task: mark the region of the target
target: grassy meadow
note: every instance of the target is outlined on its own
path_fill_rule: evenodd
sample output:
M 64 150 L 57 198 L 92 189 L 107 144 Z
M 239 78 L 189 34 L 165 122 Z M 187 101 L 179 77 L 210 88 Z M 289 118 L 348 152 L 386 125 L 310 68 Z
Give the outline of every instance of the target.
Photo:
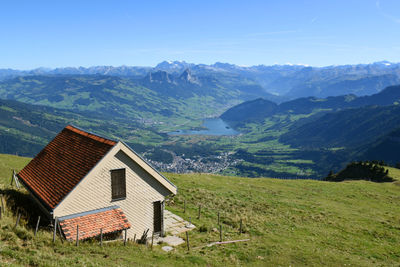
M 19 226 L 15 228 L 15 203 L 19 201 L 20 205 L 29 209 L 30 204 L 24 191 L 9 187 L 11 169 L 21 169 L 30 159 L 7 155 L 0 155 L 0 180 L 2 192 L 7 202 L 7 212 L 0 221 L 0 265 L 9 266 L 181 266 L 316 266 L 398 266 L 400 261 L 400 189 L 398 182 L 381 184 L 363 181 L 352 181 L 336 183 L 307 180 L 285 180 L 258 178 L 251 179 L 203 174 L 165 174 L 178 188 L 178 195 L 168 202 L 167 209 L 188 220 L 190 216 L 197 228 L 189 233 L 191 250 L 187 251 L 185 243 L 170 252 L 161 251 L 161 246 L 148 247 L 130 242 L 124 247 L 121 241 L 104 244 L 101 248 L 96 241 L 81 242 L 79 247 L 58 238 L 55 244 L 52 243 L 52 232 L 43 225 L 35 239 L 33 235 L 33 222 L 37 219 L 24 215 Z M 224 240 L 250 239 L 251 241 L 207 247 L 208 244 L 219 240 L 217 213 L 220 212 Z M 389 167 L 389 176 L 400 179 L 400 170 Z M 202 208 L 201 219 L 197 218 L 199 204 Z M 243 234 L 238 232 L 241 219 L 243 223 Z M 187 204 L 186 214 L 182 211 L 185 199 Z

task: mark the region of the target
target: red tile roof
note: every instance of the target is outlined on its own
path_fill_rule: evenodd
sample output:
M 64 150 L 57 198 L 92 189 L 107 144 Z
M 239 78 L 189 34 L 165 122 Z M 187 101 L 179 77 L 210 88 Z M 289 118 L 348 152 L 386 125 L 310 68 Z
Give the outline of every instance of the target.
M 48 209 L 54 209 L 57 204 L 70 192 L 103 157 L 117 142 L 109 140 L 87 132 L 83 131 L 72 126 L 68 125 L 23 169 L 18 174 L 19 177 L 32 193 L 42 201 Z
M 76 240 L 76 236 L 77 224 L 79 231 L 79 240 L 81 240 L 100 235 L 100 229 L 102 229 L 103 234 L 119 231 L 130 228 L 131 226 L 121 208 L 117 207 L 109 207 L 112 209 L 103 209 L 98 211 L 90 212 L 86 212 L 81 215 L 83 216 L 66 216 L 65 219 L 61 218 L 59 222 L 62 230 L 67 240 Z

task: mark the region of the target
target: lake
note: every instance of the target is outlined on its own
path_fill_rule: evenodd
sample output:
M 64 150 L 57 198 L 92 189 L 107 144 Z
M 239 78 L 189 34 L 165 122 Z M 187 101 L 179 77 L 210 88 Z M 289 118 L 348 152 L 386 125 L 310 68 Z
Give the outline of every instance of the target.
M 170 135 L 236 135 L 240 133 L 238 132 L 233 129 L 225 122 L 222 119 L 218 118 L 213 118 L 209 119 L 205 119 L 203 122 L 202 126 L 203 126 L 208 129 L 200 130 L 180 130 L 172 132 L 169 132 Z

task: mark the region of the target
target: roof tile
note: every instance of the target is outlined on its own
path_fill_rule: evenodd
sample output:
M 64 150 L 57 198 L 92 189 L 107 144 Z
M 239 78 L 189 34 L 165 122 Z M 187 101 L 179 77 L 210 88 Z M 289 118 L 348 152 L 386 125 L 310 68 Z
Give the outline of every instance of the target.
M 68 125 L 23 169 L 17 174 L 22 181 L 48 208 L 53 209 L 86 175 L 103 157 L 116 143 L 115 141 L 103 138 Z
M 108 210 L 67 219 L 63 220 L 60 220 L 60 224 L 61 228 L 65 235 L 68 240 L 76 240 L 76 231 L 78 226 L 80 240 L 89 238 L 97 236 L 100 234 L 100 229 L 102 229 L 103 234 L 119 231 L 130 228 L 131 227 L 130 223 L 122 218 L 121 214 L 119 214 L 123 211 L 119 208 L 116 208 Z

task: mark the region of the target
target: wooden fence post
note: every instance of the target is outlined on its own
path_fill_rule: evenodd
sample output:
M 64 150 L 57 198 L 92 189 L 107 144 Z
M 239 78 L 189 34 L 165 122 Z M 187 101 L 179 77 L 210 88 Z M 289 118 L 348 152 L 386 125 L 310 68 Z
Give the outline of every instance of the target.
M 76 232 L 76 246 L 79 246 L 79 225 L 77 225 Z
M 57 222 L 57 217 L 56 217 L 54 222 L 53 237 L 53 243 L 55 243 L 56 235 L 56 231 L 58 220 Z
M 18 226 L 21 216 L 21 214 L 18 210 L 16 223 L 14 228 L 16 228 Z
M 2 195 L 1 193 L 1 204 L 3 211 L 3 212 L 5 216 L 9 214 L 9 213 L 5 206 L 3 193 Z
M 103 243 L 102 245 L 103 241 L 103 230 L 101 227 L 100 232 L 100 245 L 102 248 Z
M 220 212 L 218 210 L 218 224 L 216 225 L 220 225 Z
M 136 240 L 136 234 L 135 232 L 133 241 L 135 244 Z
M 4 203 L 3 194 L 0 195 L 1 199 L 1 206 L 4 213 L 5 213 L 5 207 Z
M 125 231 L 124 244 L 124 246 L 126 246 L 127 240 L 127 229 L 123 230 Z
M 198 219 L 202 218 L 201 217 L 201 205 L 199 205 L 198 215 Z
M 60 224 L 58 221 L 57 227 L 59 232 L 61 242 L 63 243 L 63 237 Z
M 154 230 L 152 233 L 151 246 L 151 251 L 153 249 L 154 235 Z
M 42 217 L 38 216 L 38 218 L 35 230 L 34 235 L 34 237 L 36 237 L 39 225 L 40 221 L 40 218 Z
M 14 181 L 14 177 L 12 173 L 11 179 L 10 186 L 12 186 Z M 13 171 L 14 173 L 14 170 Z
M 190 247 L 189 238 L 188 231 L 186 231 L 186 237 L 187 247 L 188 251 L 190 251 Z
M 222 226 L 221 223 L 219 229 L 220 227 L 220 242 L 222 242 Z
M 13 176 L 15 180 L 16 186 L 19 190 L 20 186 L 18 178 L 16 175 L 16 173 L 14 169 L 13 172 Z
M 242 234 L 242 219 L 240 219 L 240 226 L 239 233 Z
M 13 184 L 14 181 L 15 183 L 15 184 L 18 189 L 20 188 L 19 182 L 17 177 L 16 174 L 15 170 L 13 169 L 11 181 L 10 186 L 14 185 Z

